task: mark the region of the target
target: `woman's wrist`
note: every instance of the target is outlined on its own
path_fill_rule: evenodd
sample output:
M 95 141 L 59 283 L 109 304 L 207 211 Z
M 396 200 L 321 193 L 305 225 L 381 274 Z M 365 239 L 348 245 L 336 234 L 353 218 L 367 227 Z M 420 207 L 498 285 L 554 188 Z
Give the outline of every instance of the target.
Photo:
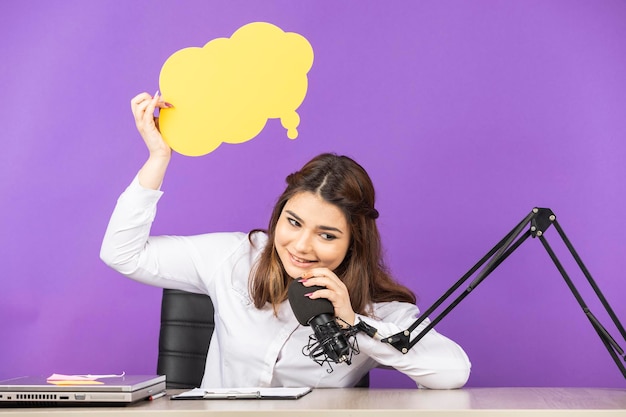
M 157 190 L 161 187 L 165 174 L 171 158 L 171 154 L 151 153 L 148 159 L 143 166 L 138 175 L 138 179 L 141 186 L 145 188 Z

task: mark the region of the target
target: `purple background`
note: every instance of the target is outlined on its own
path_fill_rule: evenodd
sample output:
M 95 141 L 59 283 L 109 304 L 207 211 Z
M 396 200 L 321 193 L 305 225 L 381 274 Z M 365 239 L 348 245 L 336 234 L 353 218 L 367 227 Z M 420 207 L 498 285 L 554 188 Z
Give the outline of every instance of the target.
M 319 152 L 330 151 L 352 155 L 370 172 L 378 191 L 379 219 L 389 263 L 398 279 L 417 291 L 424 310 L 535 206 L 551 207 L 621 320 L 626 323 L 626 286 L 624 164 L 626 157 L 626 4 L 623 0 L 427 1 L 54 1 L 4 0 L 0 14 L 0 123 L 3 148 L 0 154 L 0 252 L 2 271 L 0 294 L 0 379 L 25 374 L 155 372 L 161 291 L 123 278 L 99 262 L 99 245 L 115 201 L 148 156 L 131 117 L 129 99 L 141 91 L 155 92 L 162 63 L 175 51 L 230 35 L 244 24 L 262 20 L 307 37 L 316 52 L 307 96 L 299 111 L 302 120 L 298 139 L 290 141 L 277 120 L 271 120 L 258 138 L 239 146 L 224 145 L 210 155 L 197 158 L 175 156 L 166 179 L 154 233 L 185 234 L 264 227 L 286 176 Z M 624 380 L 538 241 L 528 241 L 437 327 L 465 347 L 474 365 L 469 386 L 583 386 L 624 387 Z M 394 371 L 374 371 L 372 386 L 411 387 L 409 379 Z M 614 336 L 618 336 L 580 274 L 569 269 L 589 304 Z M 545 235 L 565 261 L 555 230 Z

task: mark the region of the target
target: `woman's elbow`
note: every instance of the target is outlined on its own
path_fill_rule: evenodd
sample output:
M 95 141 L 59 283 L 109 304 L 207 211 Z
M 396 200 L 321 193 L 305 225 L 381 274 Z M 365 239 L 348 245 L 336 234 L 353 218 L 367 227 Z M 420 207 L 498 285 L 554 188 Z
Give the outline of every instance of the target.
M 431 389 L 458 389 L 463 387 L 468 381 L 470 374 L 470 367 L 468 363 L 468 366 L 464 368 L 440 370 L 416 379 L 418 386 L 421 387 Z
M 101 247 L 99 255 L 102 262 L 114 270 L 124 275 L 132 274 L 137 268 L 137 257 L 129 255 L 117 250 L 111 245 L 106 244 L 106 241 Z
M 99 256 L 101 261 L 108 266 L 111 267 L 115 264 L 115 257 L 112 252 L 105 243 L 100 247 L 100 251 Z

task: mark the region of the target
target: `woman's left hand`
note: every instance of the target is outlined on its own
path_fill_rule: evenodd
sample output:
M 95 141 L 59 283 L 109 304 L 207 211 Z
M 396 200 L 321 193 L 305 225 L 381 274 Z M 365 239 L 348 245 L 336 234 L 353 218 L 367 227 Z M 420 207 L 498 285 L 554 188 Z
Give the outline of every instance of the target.
M 305 287 L 316 286 L 321 286 L 326 288 L 310 293 L 309 298 L 313 299 L 324 298 L 328 299 L 333 305 L 335 312 L 335 316 L 340 319 L 338 323 L 345 325 L 342 320 L 350 325 L 354 325 L 356 318 L 355 312 L 353 311 L 348 290 L 344 283 L 328 268 L 314 268 L 304 273 L 300 278 L 302 283 Z

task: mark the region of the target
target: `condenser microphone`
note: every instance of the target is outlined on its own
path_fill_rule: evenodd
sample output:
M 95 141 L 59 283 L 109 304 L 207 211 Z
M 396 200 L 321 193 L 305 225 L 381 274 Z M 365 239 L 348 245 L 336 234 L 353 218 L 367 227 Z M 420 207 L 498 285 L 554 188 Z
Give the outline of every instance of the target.
M 346 362 L 349 366 L 351 362 L 351 348 L 347 338 L 335 319 L 333 305 L 328 299 L 311 299 L 304 294 L 325 288 L 318 286 L 305 287 L 300 281 L 295 281 L 290 284 L 288 291 L 288 298 L 292 309 L 299 323 L 304 326 L 312 326 L 315 340 L 303 348 L 303 353 L 321 365 L 322 363 L 331 361 L 337 363 Z

